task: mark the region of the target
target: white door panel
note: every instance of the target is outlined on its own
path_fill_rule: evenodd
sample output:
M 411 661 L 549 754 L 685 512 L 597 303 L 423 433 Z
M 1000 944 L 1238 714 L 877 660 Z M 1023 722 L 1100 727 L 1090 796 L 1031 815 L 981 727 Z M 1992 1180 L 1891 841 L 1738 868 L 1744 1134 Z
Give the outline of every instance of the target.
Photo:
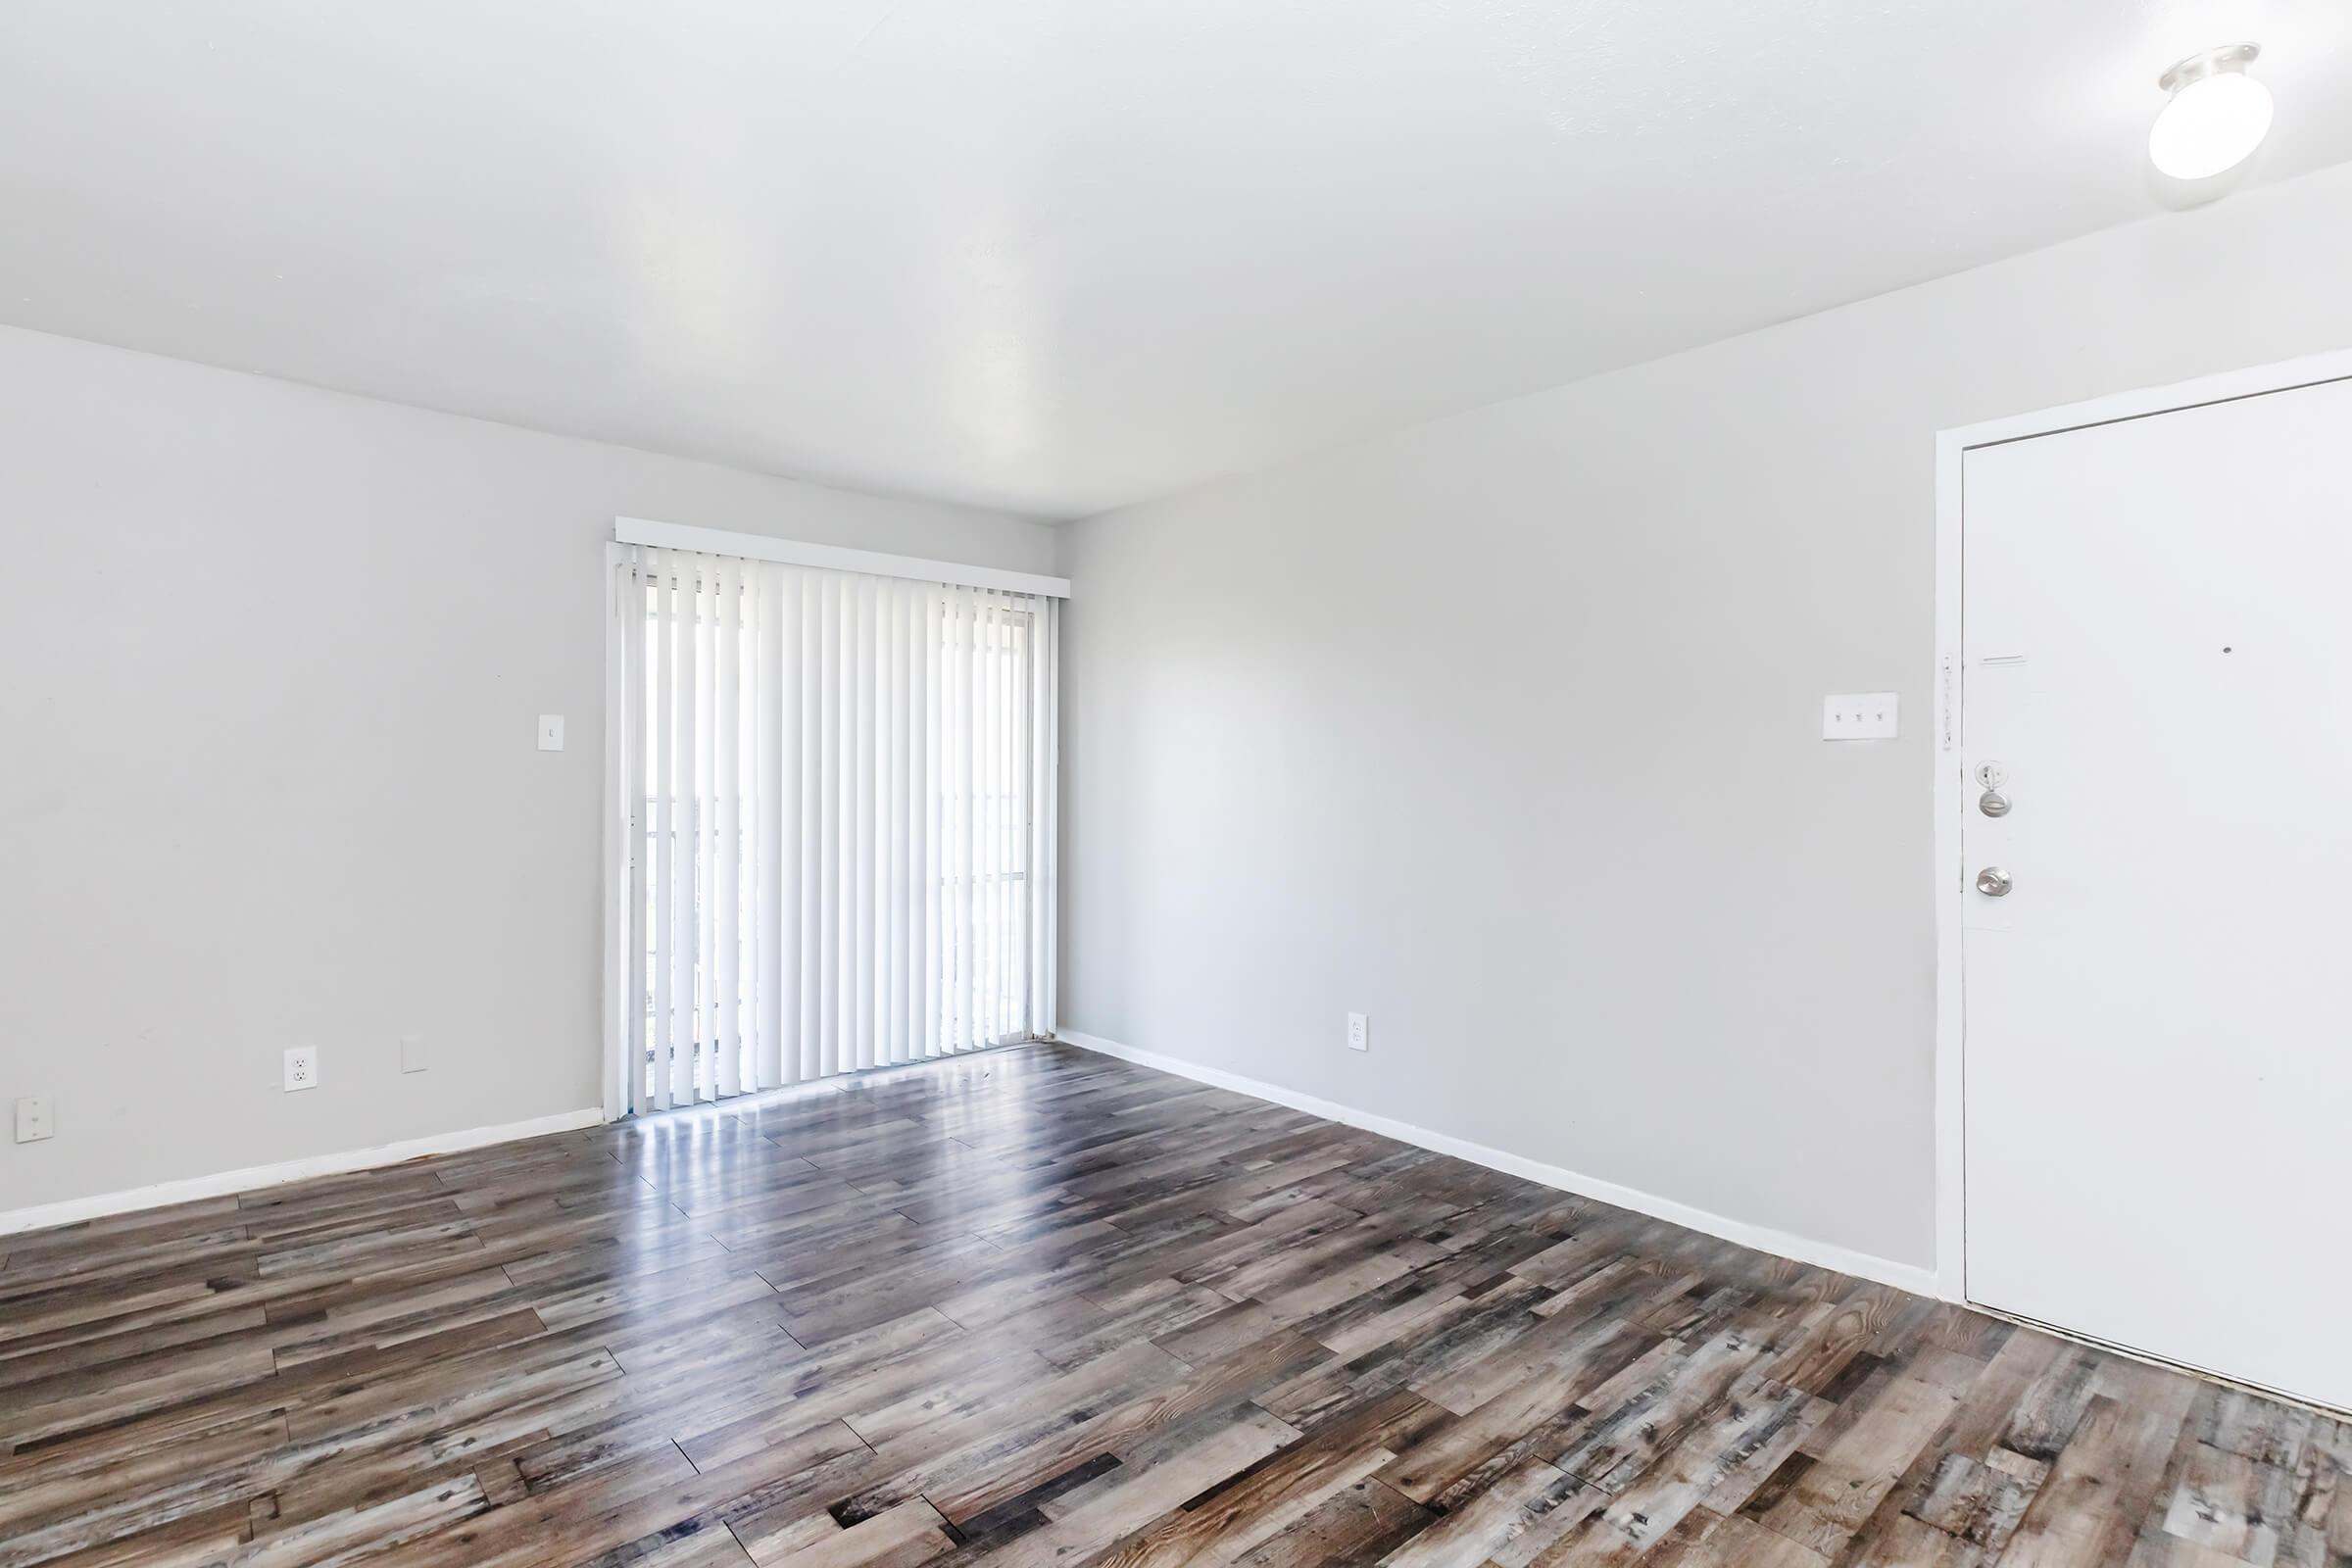
M 1967 1289 L 1979 1302 L 2329 1404 L 2352 1407 L 2352 383 L 2336 382 L 1972 450 L 1964 460 L 1965 869 L 2001 866 L 2014 880 L 2006 898 L 1964 894 Z M 2008 816 L 1983 815 L 1973 775 L 1985 760 L 2007 766 Z

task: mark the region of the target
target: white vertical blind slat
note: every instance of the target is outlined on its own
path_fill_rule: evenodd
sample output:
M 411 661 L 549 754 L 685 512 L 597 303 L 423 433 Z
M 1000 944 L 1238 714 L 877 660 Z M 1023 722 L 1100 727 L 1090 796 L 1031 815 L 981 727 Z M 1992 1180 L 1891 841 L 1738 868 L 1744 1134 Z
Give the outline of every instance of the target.
M 874 700 L 878 640 L 874 634 L 877 578 L 862 576 L 855 579 L 856 616 L 850 650 L 855 678 L 853 683 L 852 819 L 849 828 L 855 851 L 849 919 L 856 946 L 850 970 L 853 1000 L 850 1059 L 858 1069 L 874 1066 L 874 883 L 877 856 L 873 804 L 876 734 Z
M 819 1013 L 815 1075 L 828 1075 L 843 1069 L 840 1054 L 840 975 L 845 922 L 842 917 L 842 772 L 846 763 L 841 694 L 843 626 L 841 581 L 828 578 L 821 583 L 824 618 L 821 655 L 820 694 L 823 706 L 817 749 L 824 762 L 817 851 L 822 866 L 818 951 Z
M 634 854 L 630 837 L 638 808 L 626 787 L 625 745 L 633 731 L 627 712 L 628 628 L 643 617 L 628 607 L 635 572 L 625 560 L 613 557 L 607 562 L 608 627 L 607 654 L 608 716 L 605 731 L 607 778 L 620 780 L 617 800 L 609 801 L 605 818 L 604 889 L 606 898 L 605 969 L 606 1076 L 601 1099 L 608 1120 L 629 1108 L 623 1043 L 628 1029 L 630 990 L 629 940 L 633 932 L 628 897 Z
M 675 626 L 676 650 L 672 664 L 674 685 L 671 769 L 680 816 L 673 855 L 672 926 L 673 1004 L 670 1016 L 669 1094 L 671 1103 L 691 1104 L 695 1099 L 695 1074 L 700 1006 L 697 961 L 701 946 L 698 913 L 702 803 L 695 756 L 701 713 L 695 703 L 700 689 L 700 559 L 692 556 L 673 556 L 678 612 Z
M 714 751 L 718 726 L 715 710 L 717 562 L 698 559 L 695 564 L 694 685 L 695 745 L 693 752 L 695 818 L 692 850 L 695 857 L 692 910 L 697 966 L 693 1033 L 692 1099 L 714 1100 L 716 1004 L 715 898 L 716 860 L 715 821 L 717 795 Z
M 623 1105 L 632 1112 L 648 1109 L 646 1074 L 647 1030 L 650 1015 L 645 930 L 648 890 L 648 841 L 652 825 L 648 804 L 647 751 L 649 730 L 646 665 L 646 589 L 641 551 L 632 551 L 623 564 L 620 586 L 623 653 L 620 688 L 612 703 L 621 763 L 619 810 L 626 820 L 628 870 L 622 914 L 626 983 L 618 1070 L 623 1078 Z
M 978 834 L 980 804 L 975 794 L 980 775 L 978 723 L 982 681 L 979 659 L 978 594 L 959 594 L 957 695 L 958 733 L 955 794 L 958 807 L 956 893 L 958 1004 L 953 1049 L 965 1050 L 974 1045 L 979 995 L 976 948 L 978 934 Z
M 778 705 L 783 689 L 781 584 L 755 570 L 746 578 L 757 630 L 746 701 L 754 715 L 756 760 L 749 809 L 754 860 L 754 916 L 751 930 L 754 1024 L 747 1088 L 767 1089 L 782 1085 L 783 948 L 778 938 L 783 928 L 783 714 Z
M 902 814 L 905 745 L 903 701 L 905 596 L 899 583 L 886 584 L 878 636 L 881 663 L 877 702 L 878 812 L 877 855 L 876 1051 L 883 1061 L 903 1060 L 902 994 L 904 852 L 906 836 Z
M 1039 603 L 1036 622 L 1041 634 L 1032 654 L 1033 678 L 1038 694 L 1030 856 L 1033 918 L 1036 939 L 1031 1028 L 1050 1035 L 1055 1030 L 1058 967 L 1057 893 L 1058 820 L 1055 782 L 1058 776 L 1057 669 L 1060 605 L 1050 598 Z
M 712 926 L 716 960 L 713 999 L 716 1019 L 714 1098 L 739 1094 L 743 1087 L 742 1056 L 743 1014 L 741 903 L 742 847 L 740 751 L 742 733 L 740 563 L 723 557 L 718 565 L 718 591 L 714 623 L 716 662 L 713 755 L 713 789 L 716 797 Z
M 1011 791 L 1008 782 L 1011 711 L 1004 673 L 1008 663 L 1004 645 L 1010 633 L 1010 616 L 1003 596 L 989 595 L 990 635 L 983 667 L 989 691 L 987 797 L 989 801 L 989 877 L 986 893 L 990 931 L 988 982 L 990 1004 L 980 1043 L 992 1043 L 1010 1029 L 1006 960 L 1011 945 L 1005 919 L 1011 888 L 1007 834 Z
M 984 804 L 983 866 L 975 924 L 980 932 L 982 967 L 979 978 L 984 997 L 974 1045 L 990 1044 L 999 1036 L 1002 1017 L 1001 957 L 1004 943 L 998 916 L 1004 885 L 1001 821 L 1003 807 L 1001 776 L 1004 714 L 999 670 L 1000 645 L 1005 626 L 1001 596 L 988 592 L 983 599 L 985 638 L 977 662 L 983 690 L 983 721 L 980 733 L 983 769 L 975 794 Z
M 967 722 L 967 782 L 964 787 L 970 813 L 967 837 L 968 866 L 966 978 L 969 986 L 962 1048 L 970 1049 L 985 1039 L 990 1011 L 987 903 L 994 891 L 989 876 L 989 757 L 993 732 L 988 658 L 991 612 L 990 600 L 984 591 L 975 591 L 970 603 L 970 710 Z
M 1024 604 L 1013 614 L 1013 643 L 1004 653 L 1004 688 L 1014 709 L 1009 751 L 1004 758 L 1004 787 L 1010 794 L 1004 816 L 1004 859 L 1009 870 L 1004 906 L 1004 994 L 1009 1001 L 1009 1018 L 1028 1018 L 1028 956 L 1030 952 L 1030 866 L 1027 859 L 1030 831 L 1030 757 L 1035 749 L 1030 734 L 1028 653 L 1037 638 L 1037 617 Z
M 673 906 L 677 879 L 675 838 L 676 812 L 674 740 L 678 720 L 674 673 L 676 628 L 675 588 L 665 551 L 647 552 L 655 585 L 653 754 L 650 765 L 655 773 L 656 991 L 651 1028 L 653 1057 L 650 1068 L 652 1109 L 666 1109 L 670 1105 L 668 1057 L 671 1044 L 677 971 Z
M 799 1061 L 794 1083 L 818 1076 L 822 1070 L 817 1053 L 822 1016 L 821 1000 L 822 858 L 818 848 L 821 835 L 824 753 L 821 734 L 823 656 L 823 583 L 814 573 L 798 573 L 801 634 L 800 698 L 792 743 L 800 750 L 799 835 L 795 876 L 800 911 L 787 956 L 799 970 L 800 1023 L 792 1050 Z
M 946 951 L 941 928 L 944 901 L 941 894 L 943 814 L 939 769 L 943 744 L 940 664 L 943 655 L 942 627 L 945 605 L 939 590 L 919 589 L 921 715 L 911 728 L 919 750 L 914 775 L 919 796 L 915 808 L 920 820 L 921 867 L 919 918 L 913 926 L 915 969 L 923 993 L 915 1054 L 922 1058 L 936 1057 L 941 1051 L 940 1014 L 944 1000 L 939 961 Z
M 1013 1034 L 1019 1017 L 1016 990 L 1016 966 L 1025 948 L 1019 914 L 1023 885 L 1019 882 L 1021 819 L 1025 813 L 1019 767 L 1021 721 L 1014 640 L 1018 632 L 1014 611 L 1009 601 L 1000 599 L 1000 638 L 995 661 L 1003 715 L 998 746 L 998 769 L 1001 793 L 998 813 L 999 919 L 998 1038 Z

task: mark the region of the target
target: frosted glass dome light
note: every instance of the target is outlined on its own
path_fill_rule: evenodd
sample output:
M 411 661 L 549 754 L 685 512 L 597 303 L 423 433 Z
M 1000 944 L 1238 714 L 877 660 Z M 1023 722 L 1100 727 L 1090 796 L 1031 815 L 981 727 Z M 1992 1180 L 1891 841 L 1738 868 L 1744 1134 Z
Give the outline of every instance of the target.
M 2275 106 L 2268 90 L 2245 72 L 2260 50 L 2250 42 L 2210 50 L 2176 64 L 2159 79 L 2159 87 L 2173 95 L 2153 122 L 2148 153 L 2158 172 L 2184 181 L 2206 178 L 2237 166 L 2255 151 L 2270 129 Z

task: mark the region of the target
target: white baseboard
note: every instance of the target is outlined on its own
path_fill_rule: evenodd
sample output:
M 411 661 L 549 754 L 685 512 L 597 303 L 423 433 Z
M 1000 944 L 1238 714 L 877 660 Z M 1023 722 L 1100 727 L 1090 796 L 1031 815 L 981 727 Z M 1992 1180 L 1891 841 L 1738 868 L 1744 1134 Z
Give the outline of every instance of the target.
M 251 1191 L 297 1181 L 396 1164 L 422 1156 L 447 1153 L 597 1125 L 606 1120 L 602 1107 L 592 1107 L 513 1123 L 465 1130 L 354 1151 L 336 1152 L 0 1212 L 0 1236 Z
M 1382 1135 L 1549 1187 L 1626 1208 L 1760 1250 L 1938 1299 L 1947 1298 L 1934 1270 L 1729 1218 L 1687 1204 L 1271 1084 L 1065 1028 L 1055 1037 L 1068 1044 Z

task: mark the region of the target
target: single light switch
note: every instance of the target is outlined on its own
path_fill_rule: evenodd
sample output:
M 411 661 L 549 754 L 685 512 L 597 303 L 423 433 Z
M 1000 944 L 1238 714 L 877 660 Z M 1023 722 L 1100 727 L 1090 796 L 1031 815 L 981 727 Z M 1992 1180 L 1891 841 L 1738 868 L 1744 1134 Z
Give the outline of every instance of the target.
M 424 1038 L 420 1035 L 406 1035 L 400 1038 L 400 1064 L 402 1073 L 414 1073 L 425 1071 L 429 1065 L 426 1051 Z
M 1870 740 L 1893 738 L 1897 735 L 1898 694 L 1889 692 L 1840 695 L 1825 699 L 1823 718 L 1823 740 Z
M 538 749 L 545 751 L 563 751 L 564 743 L 564 717 L 559 714 L 543 714 L 538 716 Z

